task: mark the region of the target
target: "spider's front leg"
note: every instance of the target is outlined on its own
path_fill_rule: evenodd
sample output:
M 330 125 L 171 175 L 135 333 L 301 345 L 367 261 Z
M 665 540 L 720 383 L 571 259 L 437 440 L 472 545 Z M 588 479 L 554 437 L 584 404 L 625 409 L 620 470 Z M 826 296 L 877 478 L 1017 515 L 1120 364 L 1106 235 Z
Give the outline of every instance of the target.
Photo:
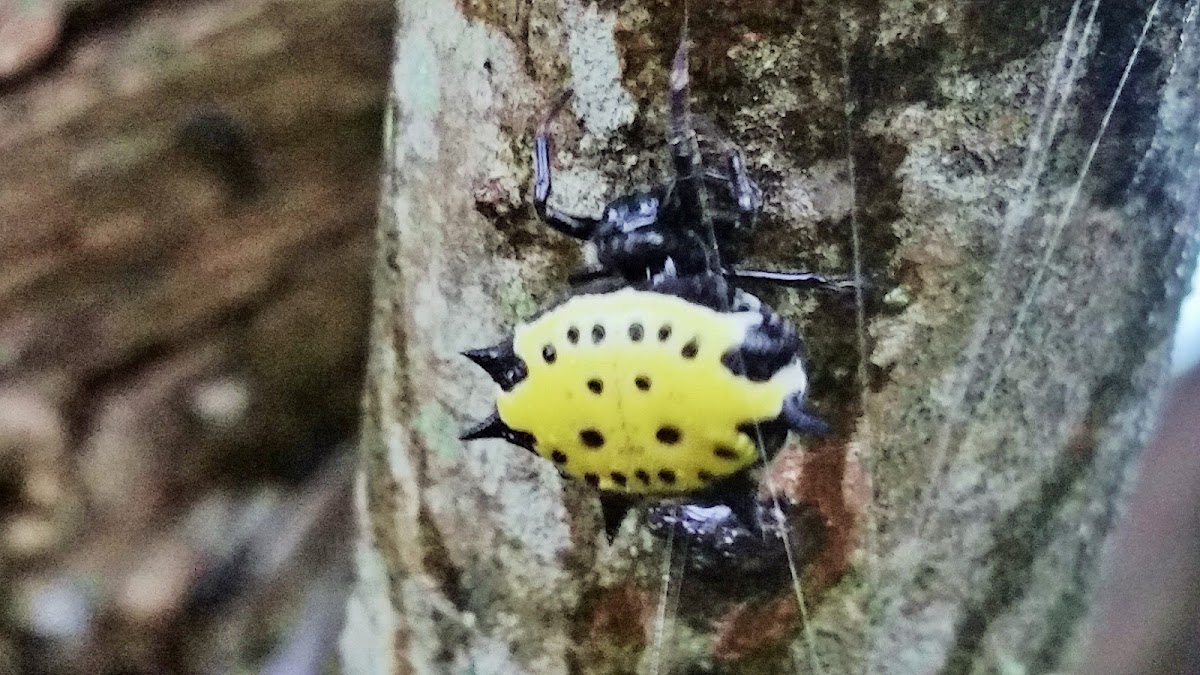
M 728 267 L 723 272 L 728 279 L 739 281 L 756 281 L 798 289 L 853 294 L 859 286 L 870 287 L 867 282 L 844 277 L 833 277 L 801 270 L 780 270 L 776 271 L 736 267 Z M 751 180 L 746 170 L 744 157 L 738 149 L 728 154 L 728 180 L 738 216 L 738 224 L 747 231 L 752 226 L 762 208 L 763 200 L 761 189 Z
M 689 103 L 690 97 L 686 25 L 685 30 L 675 56 L 670 77 L 669 100 L 669 118 L 667 140 L 670 148 L 675 176 L 675 189 L 684 221 L 692 223 L 699 222 L 704 216 L 703 204 L 702 165 L 695 132 L 691 125 Z
M 687 25 L 685 17 L 680 43 L 675 55 L 670 76 L 669 96 L 669 118 L 667 140 L 670 148 L 675 176 L 673 188 L 678 205 L 680 219 L 687 228 L 699 233 L 705 240 L 704 254 L 706 261 L 705 268 L 716 273 L 720 268 L 719 251 L 711 216 L 706 207 L 706 198 L 703 181 L 704 173 L 696 132 L 692 126 L 689 107 L 690 81 L 687 42 Z
M 534 193 L 533 198 L 535 209 L 540 218 L 557 231 L 572 237 L 583 240 L 590 239 L 600 222 L 598 219 L 570 214 L 551 206 L 548 202 L 552 189 L 549 125 L 571 98 L 574 90 L 568 89 L 561 94 L 540 126 L 535 138 L 533 164 L 534 162 Z
M 739 232 L 745 235 L 753 230 L 763 204 L 763 194 L 761 189 L 749 176 L 746 170 L 744 154 L 738 148 L 726 152 L 724 159 L 725 168 L 705 168 L 704 180 L 709 187 L 720 187 L 722 199 L 708 202 L 707 207 L 711 210 L 715 228 L 723 237 L 728 237 L 732 232 Z
M 866 280 L 860 281 L 850 277 L 832 277 L 818 273 L 799 270 L 767 270 L 738 267 L 729 267 L 723 270 L 725 277 L 732 280 L 768 283 L 780 286 L 805 290 L 816 290 L 840 294 L 853 294 L 860 285 L 867 291 L 872 286 Z
M 756 219 L 763 206 L 763 195 L 761 189 L 750 179 L 745 166 L 745 158 L 740 150 L 734 150 L 729 153 L 727 160 L 731 186 L 731 191 L 738 216 L 738 225 L 744 231 L 750 231 L 753 227 Z

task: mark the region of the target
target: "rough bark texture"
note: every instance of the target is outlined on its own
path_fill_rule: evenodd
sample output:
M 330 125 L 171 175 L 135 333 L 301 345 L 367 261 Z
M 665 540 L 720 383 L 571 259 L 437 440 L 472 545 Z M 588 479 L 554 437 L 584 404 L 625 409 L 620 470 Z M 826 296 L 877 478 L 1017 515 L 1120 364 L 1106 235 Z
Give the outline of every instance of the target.
M 379 145 L 393 22 L 390 2 L 226 2 L 0 1 L 0 603 L 0 673 L 212 672 L 254 666 L 286 631 L 304 590 L 327 581 L 312 578 L 337 558 L 347 509 L 348 466 L 328 461 L 357 425 L 369 300 L 369 252 L 377 198 Z
M 343 653 L 352 672 L 600 673 L 649 672 L 1049 672 L 1073 664 L 1094 573 L 1138 448 L 1152 427 L 1184 274 L 1194 262 L 1198 67 L 1196 2 L 1156 2 L 1144 41 L 1139 41 L 1151 2 L 1109 2 L 1101 11 L 1064 2 L 691 3 L 694 105 L 741 144 L 769 199 L 749 259 L 765 265 L 850 271 L 857 237 L 862 268 L 887 295 L 866 311 L 861 351 L 854 308 L 784 292 L 766 294 L 802 327 L 809 341 L 817 409 L 836 426 L 821 467 L 804 448 L 792 447 L 772 468 L 793 494 L 818 495 L 840 546 L 854 553 L 819 559 L 806 575 L 807 628 L 787 588 L 736 592 L 688 578 L 664 628 L 655 621 L 663 545 L 629 522 L 613 546 L 604 546 L 594 498 L 533 457 L 502 444 L 462 446 L 456 432 L 490 409 L 493 385 L 456 352 L 493 342 L 557 293 L 579 260 L 578 246 L 539 224 L 527 206 L 532 133 L 556 92 L 570 85 L 576 96 L 559 125 L 555 200 L 565 208 L 596 212 L 607 198 L 664 177 L 662 93 L 682 18 L 682 2 L 401 2 L 379 244 L 360 497 L 367 535 Z

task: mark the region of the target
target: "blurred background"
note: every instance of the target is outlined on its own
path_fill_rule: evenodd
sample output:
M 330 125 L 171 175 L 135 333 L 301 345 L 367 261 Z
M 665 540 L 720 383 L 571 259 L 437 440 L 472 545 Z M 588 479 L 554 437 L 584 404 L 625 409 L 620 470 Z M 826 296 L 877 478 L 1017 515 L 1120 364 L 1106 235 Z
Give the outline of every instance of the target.
M 346 549 L 353 527 L 347 498 L 369 308 L 369 277 L 384 103 L 391 49 L 392 7 L 388 0 L 303 2 L 219 1 L 0 0 L 0 602 L 0 673 L 325 672 L 341 621 L 341 596 L 352 574 Z

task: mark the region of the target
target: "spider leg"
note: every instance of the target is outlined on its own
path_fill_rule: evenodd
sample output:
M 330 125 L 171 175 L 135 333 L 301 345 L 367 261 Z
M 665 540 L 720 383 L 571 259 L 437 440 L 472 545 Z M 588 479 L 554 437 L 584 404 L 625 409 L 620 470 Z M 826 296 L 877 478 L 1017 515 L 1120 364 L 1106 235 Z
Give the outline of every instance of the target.
M 700 179 L 702 172 L 700 156 L 696 144 L 696 137 L 690 123 L 689 98 L 690 93 L 686 33 L 676 52 L 670 77 L 668 142 L 676 177 L 674 188 L 685 218 L 693 222 L 702 216 L 702 193 Z
M 752 231 L 763 204 L 763 194 L 761 189 L 749 176 L 746 170 L 744 154 L 736 148 L 727 152 L 724 157 L 725 165 L 724 169 L 712 169 L 705 167 L 703 178 L 709 188 L 719 186 L 723 197 L 728 197 L 728 203 L 732 203 L 732 208 L 728 208 L 724 199 L 714 202 L 710 199 L 706 205 L 710 212 L 710 218 L 715 223 L 730 224 L 743 233 Z
M 669 101 L 669 118 L 667 140 L 670 148 L 675 175 L 673 188 L 678 200 L 681 219 L 687 227 L 696 229 L 707 241 L 705 254 L 708 270 L 719 270 L 718 249 L 711 219 L 706 209 L 703 181 L 704 172 L 696 134 L 691 123 L 689 105 L 689 83 L 687 39 L 687 17 L 685 13 L 680 43 L 675 55 L 670 76 Z
M 727 159 L 731 185 L 731 191 L 737 208 L 739 225 L 748 231 L 753 226 L 756 218 L 762 207 L 763 197 L 761 189 L 750 179 L 745 167 L 745 158 L 740 150 L 732 150 Z
M 573 286 L 578 286 L 588 284 L 595 281 L 612 278 L 614 274 L 613 270 L 597 265 L 595 266 L 585 266 L 573 272 L 568 275 L 568 283 Z
M 729 267 L 722 272 L 726 278 L 739 281 L 755 281 L 774 284 L 786 287 L 811 290 L 818 290 L 836 293 L 853 293 L 860 284 L 856 279 L 845 277 L 830 277 L 818 273 L 795 270 L 767 270 Z M 865 288 L 869 288 L 870 284 L 863 279 L 862 284 Z
M 533 164 L 534 162 L 534 203 L 535 209 L 540 218 L 557 231 L 572 237 L 585 240 L 590 238 L 600 222 L 598 219 L 570 214 L 551 206 L 548 202 L 552 189 L 549 125 L 571 98 L 574 90 L 568 89 L 561 94 L 540 126 L 535 138 Z

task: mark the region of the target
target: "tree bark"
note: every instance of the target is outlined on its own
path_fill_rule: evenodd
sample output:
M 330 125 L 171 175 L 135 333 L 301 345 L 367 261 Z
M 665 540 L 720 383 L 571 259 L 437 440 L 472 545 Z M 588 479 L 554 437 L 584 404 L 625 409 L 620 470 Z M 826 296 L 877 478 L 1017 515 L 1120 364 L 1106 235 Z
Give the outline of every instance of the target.
M 1051 672 L 1075 664 L 1098 560 L 1167 379 L 1168 343 L 1186 277 L 1195 260 L 1198 51 L 1197 1 L 1084 4 L 1029 2 L 691 3 L 693 108 L 740 143 L 768 198 L 748 259 L 755 264 L 846 272 L 860 266 L 884 298 L 861 309 L 780 291 L 766 296 L 801 326 L 809 345 L 815 404 L 835 430 L 820 450 L 791 446 L 770 469 L 789 492 L 818 502 L 831 527 L 830 547 L 804 574 L 799 608 L 789 587 L 737 593 L 684 576 L 678 601 L 659 606 L 664 547 L 638 524 L 605 546 L 593 496 L 534 457 L 501 444 L 463 446 L 456 432 L 491 409 L 493 386 L 456 352 L 494 342 L 562 290 L 580 248 L 539 223 L 528 206 L 532 133 L 558 91 L 571 86 L 576 95 L 559 124 L 555 201 L 572 211 L 598 212 L 606 199 L 665 178 L 663 115 L 667 68 L 684 18 L 682 2 L 490 2 L 401 3 L 386 154 L 359 495 L 366 530 L 342 653 L 351 672 L 606 673 L 645 672 Z

